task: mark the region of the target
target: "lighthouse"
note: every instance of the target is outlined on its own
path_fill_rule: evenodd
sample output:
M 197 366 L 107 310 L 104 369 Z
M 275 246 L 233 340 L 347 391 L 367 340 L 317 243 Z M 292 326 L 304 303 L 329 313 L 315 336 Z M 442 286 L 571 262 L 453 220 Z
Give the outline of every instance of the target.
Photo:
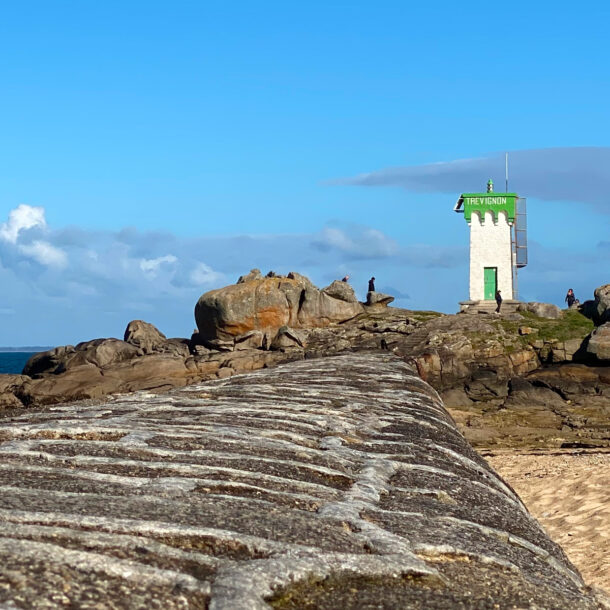
M 503 301 L 503 307 L 509 310 L 515 308 L 518 302 L 518 290 L 517 271 L 527 265 L 526 200 L 515 193 L 495 193 L 493 181 L 489 179 L 485 193 L 465 193 L 461 194 L 453 210 L 462 213 L 470 229 L 470 253 L 469 300 L 460 303 L 461 311 L 494 311 L 496 292 L 500 291 Z

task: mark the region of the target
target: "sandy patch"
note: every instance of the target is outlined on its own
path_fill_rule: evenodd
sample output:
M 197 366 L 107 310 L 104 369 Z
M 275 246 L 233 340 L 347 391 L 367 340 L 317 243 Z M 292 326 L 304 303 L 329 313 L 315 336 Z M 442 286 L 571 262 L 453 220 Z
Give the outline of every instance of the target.
M 587 584 L 597 586 L 610 593 L 610 452 L 576 452 L 517 453 L 509 450 L 481 451 L 490 464 L 517 492 L 532 514 L 543 526 L 554 541 L 560 544 L 571 561 L 578 568 Z

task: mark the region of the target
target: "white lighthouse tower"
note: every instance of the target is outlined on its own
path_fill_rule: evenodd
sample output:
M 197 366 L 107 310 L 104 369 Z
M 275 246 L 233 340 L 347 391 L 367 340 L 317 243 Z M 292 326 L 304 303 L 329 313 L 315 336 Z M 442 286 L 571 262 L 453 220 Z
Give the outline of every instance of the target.
M 515 309 L 518 299 L 517 270 L 527 264 L 526 212 L 525 199 L 521 198 L 515 193 L 494 193 L 492 180 L 488 180 L 486 193 L 462 193 L 453 210 L 462 214 L 470 227 L 470 265 L 469 300 L 460 303 L 461 311 L 494 311 L 496 291 L 500 291 L 503 301 L 503 310 Z

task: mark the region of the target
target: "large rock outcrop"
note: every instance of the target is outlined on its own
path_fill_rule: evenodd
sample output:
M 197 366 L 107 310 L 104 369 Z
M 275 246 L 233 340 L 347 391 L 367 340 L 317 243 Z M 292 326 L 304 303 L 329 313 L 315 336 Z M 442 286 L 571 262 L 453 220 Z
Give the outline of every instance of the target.
M 610 283 L 597 288 L 594 292 L 594 300 L 585 302 L 582 307 L 583 313 L 592 319 L 597 327 L 590 335 L 586 347 L 586 351 L 594 360 L 602 362 L 610 362 Z
M 465 442 L 434 390 L 392 354 L 369 353 L 306 361 L 220 381 L 204 383 L 157 396 L 143 393 L 47 410 L 30 410 L 0 420 L 0 605 L 4 608 L 80 607 L 236 610 L 271 608 L 538 608 L 597 610 L 602 607 L 560 549 L 529 514 L 518 497 Z
M 597 327 L 590 335 L 587 345 L 587 352 L 598 360 L 603 361 L 610 362 L 610 322 L 607 322 L 602 325 Z
M 25 405 L 53 404 L 57 402 L 99 397 L 110 393 L 134 391 L 140 389 L 167 389 L 185 384 L 196 379 L 193 369 L 187 362 L 190 357 L 187 339 L 168 339 L 152 325 L 139 320 L 129 323 L 125 332 L 126 341 L 112 338 L 87 341 L 74 346 L 62 346 L 32 356 L 24 368 L 20 386 L 11 388 L 12 395 Z
M 129 323 L 124 336 L 128 340 L 104 339 L 58 348 L 35 356 L 27 365 L 24 376 L 0 376 L 0 408 L 9 409 L 43 405 L 142 389 L 159 392 L 209 379 L 220 378 L 305 358 L 323 357 L 348 351 L 389 350 L 416 368 L 420 376 L 440 392 L 469 440 L 478 446 L 610 447 L 610 426 L 607 415 L 610 404 L 610 385 L 603 348 L 594 358 L 595 341 L 586 340 L 594 324 L 577 310 L 567 311 L 558 319 L 539 317 L 529 311 L 498 316 L 461 314 L 443 315 L 433 312 L 412 311 L 376 305 L 359 306 L 346 282 L 336 282 L 321 292 L 302 276 L 264 278 L 258 271 L 240 279 L 240 287 L 267 281 L 301 286 L 318 297 L 361 307 L 362 312 L 348 320 L 305 327 L 284 325 L 274 331 L 254 329 L 229 339 L 202 340 L 198 335 L 192 339 L 166 339 L 156 328 L 140 320 Z M 594 337 L 602 336 L 606 329 L 600 325 Z
M 232 340 L 254 330 L 261 331 L 272 339 L 281 327 L 306 328 L 325 326 L 350 319 L 363 311 L 363 306 L 358 302 L 350 285 L 345 282 L 336 281 L 322 290 L 318 289 L 305 277 L 292 272 L 286 277 L 277 276 L 262 278 L 257 270 L 253 270 L 249 275 L 241 277 L 237 284 L 208 292 L 201 296 L 195 308 L 195 316 L 200 338 L 203 342 Z
M 530 302 L 521 304 L 517 308 L 518 311 L 528 311 L 539 317 L 554 319 L 558 319 L 562 317 L 562 312 L 560 308 L 554 304 L 537 302 Z
M 610 284 L 606 284 L 599 287 L 594 291 L 594 295 L 596 307 L 597 320 L 599 324 L 610 322 Z

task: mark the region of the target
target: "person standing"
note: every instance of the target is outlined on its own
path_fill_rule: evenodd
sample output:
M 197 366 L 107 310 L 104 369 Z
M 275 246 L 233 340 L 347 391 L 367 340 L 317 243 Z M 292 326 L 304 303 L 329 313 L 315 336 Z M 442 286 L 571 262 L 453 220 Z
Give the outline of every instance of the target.
M 495 311 L 499 314 L 501 309 L 502 301 L 501 291 L 497 290 L 495 294 L 495 298 L 497 305 L 497 307 Z
M 375 292 L 375 285 L 374 283 L 376 278 L 374 276 L 369 280 L 368 285 L 368 292 Z
M 565 298 L 565 302 L 566 302 L 569 308 L 575 303 L 576 299 L 572 288 L 569 288 Z

